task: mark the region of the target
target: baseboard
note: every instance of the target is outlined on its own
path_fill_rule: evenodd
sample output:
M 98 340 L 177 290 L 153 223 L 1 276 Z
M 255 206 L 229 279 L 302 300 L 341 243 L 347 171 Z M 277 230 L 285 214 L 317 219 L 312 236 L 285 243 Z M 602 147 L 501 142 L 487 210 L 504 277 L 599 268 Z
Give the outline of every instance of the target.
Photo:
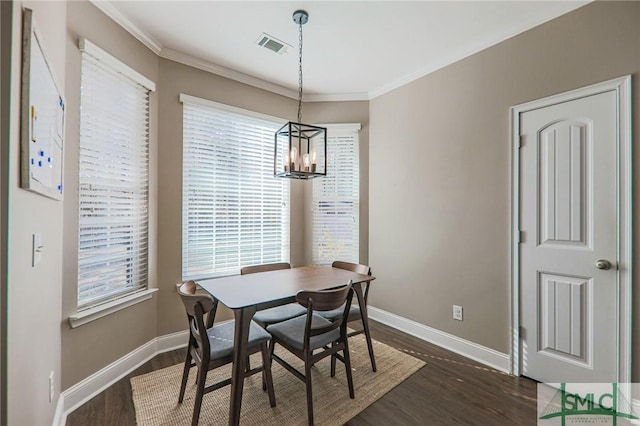
M 510 370 L 510 359 L 509 355 L 483 346 L 442 331 L 427 326 L 414 321 L 369 305 L 368 312 L 370 318 L 394 328 L 405 333 L 409 334 L 486 365 L 497 370 L 508 373 Z
M 187 335 L 188 331 L 182 331 L 155 338 L 121 358 L 62 392 L 59 400 L 62 401 L 63 409 L 62 419 L 66 420 L 66 416 L 73 411 L 143 364 L 159 354 L 182 347 L 186 346 L 187 342 Z
M 635 416 L 640 416 L 640 399 L 632 399 L 631 402 L 632 414 L 637 415 Z M 631 423 L 636 425 L 640 425 L 640 419 L 630 420 Z
M 170 334 L 158 337 L 157 342 L 156 355 L 162 353 L 166 352 L 180 348 L 185 347 L 187 343 L 189 338 L 189 333 L 187 329 L 183 331 L 177 332 Z
M 66 423 L 66 414 L 64 408 L 64 394 L 61 393 L 58 398 L 54 415 L 52 426 L 64 426 Z

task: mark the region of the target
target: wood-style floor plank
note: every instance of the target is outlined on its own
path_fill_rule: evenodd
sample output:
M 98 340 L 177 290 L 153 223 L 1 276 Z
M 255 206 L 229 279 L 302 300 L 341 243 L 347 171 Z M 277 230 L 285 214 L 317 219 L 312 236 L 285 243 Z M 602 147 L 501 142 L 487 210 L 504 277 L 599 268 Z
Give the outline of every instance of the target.
M 371 320 L 371 331 L 375 339 L 426 361 L 427 365 L 348 422 L 348 426 L 384 425 L 536 425 L 536 382 L 525 378 L 515 377 L 493 370 L 481 364 Z M 135 425 L 135 412 L 131 395 L 130 377 L 135 376 L 183 362 L 186 353 L 184 348 L 158 355 L 67 416 L 66 426 Z

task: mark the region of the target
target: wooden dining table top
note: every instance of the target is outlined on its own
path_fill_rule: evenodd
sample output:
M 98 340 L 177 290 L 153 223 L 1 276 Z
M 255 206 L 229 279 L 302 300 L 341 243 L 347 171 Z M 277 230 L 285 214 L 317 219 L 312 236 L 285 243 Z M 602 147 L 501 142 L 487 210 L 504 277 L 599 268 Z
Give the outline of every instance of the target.
M 318 265 L 300 267 L 242 275 L 237 275 L 201 280 L 197 281 L 198 285 L 213 296 L 230 309 L 240 309 L 251 306 L 267 307 L 274 302 L 294 301 L 297 293 L 302 290 L 310 290 L 315 291 L 336 288 L 346 284 L 350 280 L 354 283 L 360 283 L 375 280 L 373 276 L 365 275 L 330 266 Z

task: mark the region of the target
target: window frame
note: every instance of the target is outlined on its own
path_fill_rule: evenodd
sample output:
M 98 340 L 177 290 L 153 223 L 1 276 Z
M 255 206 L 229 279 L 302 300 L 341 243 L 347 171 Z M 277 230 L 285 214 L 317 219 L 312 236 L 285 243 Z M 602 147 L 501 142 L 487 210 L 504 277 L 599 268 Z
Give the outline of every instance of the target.
M 311 255 L 312 263 L 317 264 L 330 264 L 336 260 L 351 261 L 349 262 L 359 263 L 360 247 L 360 201 L 361 203 L 360 138 L 359 132 L 361 129 L 361 123 L 340 123 L 338 124 L 322 124 L 322 126 L 327 128 L 327 150 L 328 154 L 327 175 L 324 179 L 331 178 L 332 169 L 336 166 L 332 163 L 331 157 L 332 143 L 337 138 L 352 137 L 354 141 L 354 157 L 351 163 L 353 167 L 358 168 L 354 172 L 353 177 L 358 180 L 353 185 L 358 189 L 354 189 L 350 197 L 341 196 L 336 194 L 319 194 L 318 192 L 321 187 L 321 182 L 316 182 L 317 178 L 313 180 L 311 200 L 312 205 L 311 230 Z M 351 210 L 354 218 L 354 225 L 355 235 L 348 244 L 354 246 L 352 253 L 348 256 L 335 255 L 330 258 L 324 256 L 318 250 L 317 227 L 318 202 L 325 201 L 336 203 L 341 202 L 351 202 L 355 204 Z
M 187 187 L 189 178 L 186 174 L 188 166 L 185 157 L 186 142 L 185 106 L 216 110 L 215 114 L 222 114 L 239 115 L 245 117 L 248 121 L 255 120 L 271 122 L 273 128 L 268 127 L 269 137 L 263 148 L 267 155 L 261 160 L 264 164 L 264 179 L 280 182 L 283 206 L 281 211 L 282 215 L 278 219 L 283 227 L 280 233 L 280 249 L 284 255 L 278 259 L 274 259 L 273 262 L 290 262 L 291 226 L 291 186 L 288 179 L 273 177 L 273 154 L 275 133 L 285 120 L 280 118 L 184 94 L 180 94 L 180 101 L 183 105 L 183 154 L 182 165 L 183 169 L 182 196 L 182 218 L 181 222 L 182 238 L 182 246 L 181 250 L 182 256 L 181 276 L 183 280 L 192 279 L 204 279 L 239 274 L 241 267 L 250 265 L 242 263 L 241 257 L 238 253 L 238 262 L 224 269 L 216 269 L 215 265 L 212 269 L 198 273 L 189 270 L 187 250 L 189 219 L 187 200 L 189 196 Z M 254 264 L 271 262 L 257 260 Z M 244 149 L 244 147 L 237 147 L 234 149 Z M 206 249 L 215 251 L 214 247 Z M 232 185 L 243 185 L 233 183 Z M 241 230 L 238 236 L 242 235 Z
M 71 326 L 76 327 L 149 298 L 157 289 L 149 289 L 149 236 L 151 173 L 150 155 L 151 143 L 151 92 L 155 91 L 155 83 L 111 55 L 87 39 L 80 38 L 78 45 L 81 55 L 81 74 L 87 72 L 84 68 L 89 60 L 99 63 L 100 72 L 106 71 L 108 78 L 126 79 L 132 84 L 133 91 L 144 92 L 144 98 L 140 97 L 136 102 L 140 102 L 145 107 L 138 113 L 147 117 L 142 132 L 132 135 L 138 142 L 137 147 L 143 150 L 142 157 L 146 163 L 142 174 L 144 182 L 142 192 L 144 205 L 140 208 L 134 208 L 134 215 L 130 222 L 134 223 L 142 221 L 142 231 L 136 230 L 132 237 L 135 242 L 125 244 L 129 248 L 133 247 L 134 251 L 132 264 L 137 271 L 144 271 L 137 283 L 132 281 L 120 288 L 132 285 L 132 289 L 111 294 L 104 292 L 104 297 L 95 299 L 80 299 L 80 276 L 82 269 L 80 258 L 83 249 L 81 242 L 83 235 L 83 229 L 87 227 L 87 222 L 82 219 L 82 210 L 87 204 L 83 203 L 82 186 L 88 183 L 82 180 L 82 173 L 91 167 L 82 160 L 83 141 L 82 132 L 79 136 L 78 181 L 78 217 L 77 230 L 78 246 L 76 252 L 79 256 L 76 276 L 78 293 L 76 298 L 77 314 L 70 317 Z M 84 100 L 80 91 L 80 126 L 83 125 L 82 109 Z M 122 190 L 121 194 L 131 194 L 131 190 Z M 129 201 L 130 206 L 138 202 Z M 110 226 L 108 222 L 99 226 Z M 86 83 L 81 78 L 81 85 Z M 126 176 L 126 169 L 121 172 Z M 124 188 L 116 186 L 116 190 Z

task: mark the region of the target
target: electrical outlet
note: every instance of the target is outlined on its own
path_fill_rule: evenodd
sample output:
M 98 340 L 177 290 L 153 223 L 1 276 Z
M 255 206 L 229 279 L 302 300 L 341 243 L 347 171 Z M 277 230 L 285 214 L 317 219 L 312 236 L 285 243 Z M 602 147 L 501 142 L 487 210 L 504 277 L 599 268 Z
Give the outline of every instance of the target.
M 49 401 L 50 403 L 53 402 L 54 392 L 55 392 L 54 385 L 54 371 L 51 371 L 49 377 Z
M 453 305 L 453 319 L 461 321 L 463 321 L 463 310 L 462 306 L 457 305 Z

